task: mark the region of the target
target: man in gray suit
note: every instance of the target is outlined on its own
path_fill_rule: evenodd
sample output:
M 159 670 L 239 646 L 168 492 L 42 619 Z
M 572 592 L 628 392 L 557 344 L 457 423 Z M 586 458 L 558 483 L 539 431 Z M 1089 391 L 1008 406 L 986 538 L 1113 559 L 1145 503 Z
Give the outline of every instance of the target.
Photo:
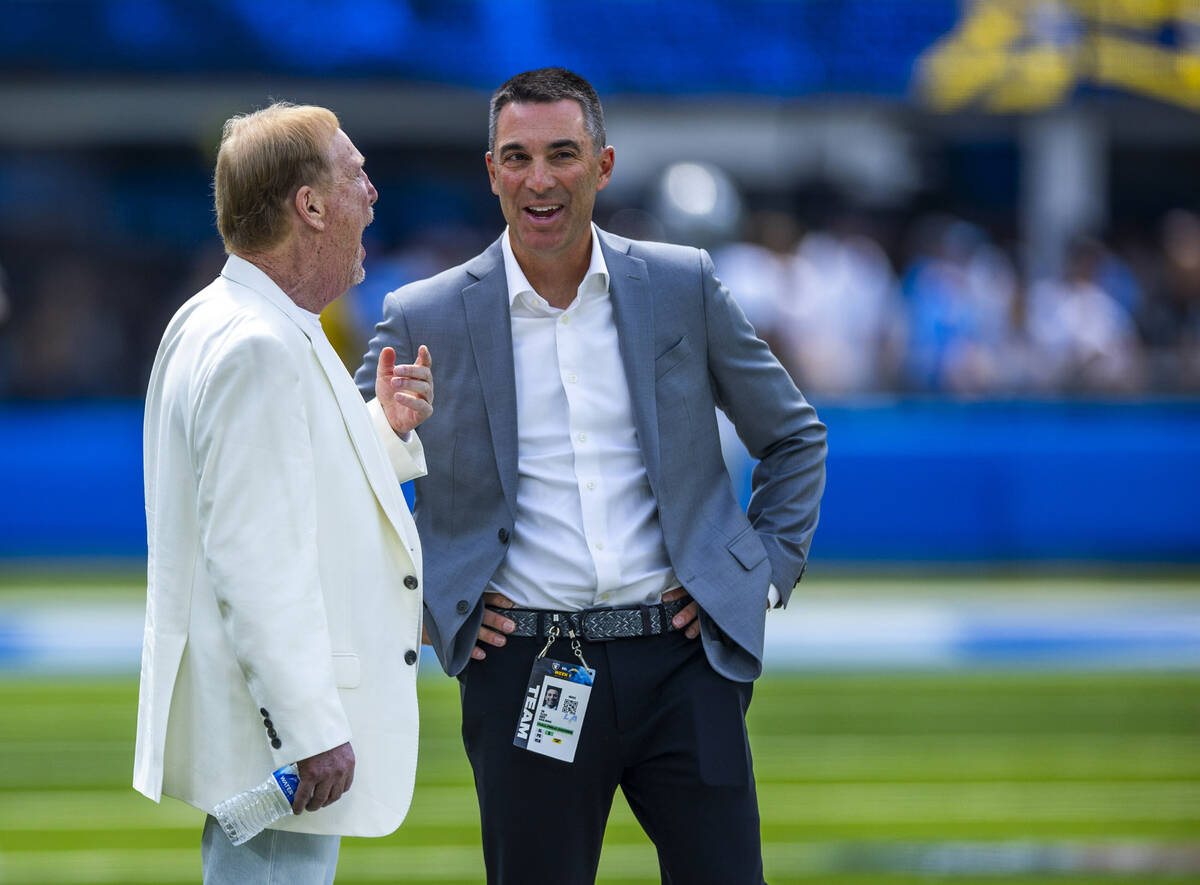
M 720 283 L 707 253 L 693 248 L 631 241 L 600 231 L 591 221 L 595 197 L 613 174 L 614 149 L 606 145 L 601 104 L 587 81 L 559 68 L 513 76 L 492 96 L 487 170 L 508 226 L 491 248 L 464 264 L 391 293 L 357 381 L 365 397 L 373 394 L 378 354 L 389 345 L 410 362 L 420 342 L 441 354 L 439 410 L 422 427 L 430 474 L 416 481 L 416 517 L 426 555 L 426 630 L 445 669 L 461 681 L 464 743 L 475 774 L 489 883 L 593 883 L 611 800 L 619 785 L 658 852 L 664 883 L 763 883 L 759 820 L 744 717 L 761 664 L 766 609 L 785 604 L 804 570 L 824 482 L 825 428 Z M 738 504 L 721 456 L 715 408 L 727 413 L 757 464 L 748 514 Z M 553 684 L 563 699 L 554 710 L 538 701 Z

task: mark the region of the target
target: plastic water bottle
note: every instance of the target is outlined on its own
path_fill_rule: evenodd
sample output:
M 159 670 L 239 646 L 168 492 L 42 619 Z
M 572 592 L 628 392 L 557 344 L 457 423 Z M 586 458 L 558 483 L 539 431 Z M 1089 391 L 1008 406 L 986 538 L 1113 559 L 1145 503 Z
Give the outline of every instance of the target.
M 272 823 L 292 811 L 292 803 L 298 784 L 298 766 L 294 763 L 276 770 L 261 784 L 216 804 L 214 815 L 234 846 L 238 846 L 252 838 Z

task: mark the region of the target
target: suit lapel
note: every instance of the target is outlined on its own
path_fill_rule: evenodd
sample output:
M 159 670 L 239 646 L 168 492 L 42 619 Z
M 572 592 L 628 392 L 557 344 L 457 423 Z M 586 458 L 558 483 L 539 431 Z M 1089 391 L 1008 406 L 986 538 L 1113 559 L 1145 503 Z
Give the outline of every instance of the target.
M 516 400 L 512 336 L 507 284 L 501 247 L 498 241 L 466 268 L 478 281 L 462 290 L 464 309 L 478 376 L 483 394 L 501 485 L 510 510 L 515 513 L 518 469 Z
M 407 525 L 409 521 L 406 505 L 402 516 L 398 483 L 389 466 L 364 403 L 348 372 L 324 334 L 315 330 L 303 329 L 309 338 L 319 362 L 328 379 L 349 435 L 369 483 L 385 514 L 412 554 L 415 566 L 420 567 L 419 548 L 409 536 Z
M 622 360 L 627 377 L 636 427 L 650 486 L 657 499 L 659 472 L 659 442 L 654 370 L 655 350 L 653 301 L 645 262 L 628 254 L 629 245 L 601 231 L 599 237 L 610 278 L 610 293 Z
M 322 331 L 314 329 L 299 307 L 258 267 L 232 255 L 223 270 L 222 275 L 257 292 L 294 323 L 308 339 L 333 392 L 341 416 L 366 477 L 382 509 L 414 559 L 414 564 L 420 567 L 420 549 L 410 529 L 411 516 L 403 502 L 395 475 L 390 469 L 367 410 L 345 367 Z

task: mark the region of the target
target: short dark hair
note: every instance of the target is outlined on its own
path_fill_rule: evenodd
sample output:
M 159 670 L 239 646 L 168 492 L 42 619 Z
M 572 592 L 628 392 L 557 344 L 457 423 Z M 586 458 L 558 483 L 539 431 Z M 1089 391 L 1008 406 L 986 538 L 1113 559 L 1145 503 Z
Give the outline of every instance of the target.
M 598 154 L 606 145 L 606 137 L 603 110 L 597 93 L 589 82 L 577 74 L 559 67 L 549 67 L 525 72 L 515 75 L 498 88 L 491 98 L 489 121 L 489 151 L 494 151 L 498 116 L 503 107 L 510 103 L 551 103 L 563 100 L 574 100 L 580 105 L 583 112 L 585 127 L 592 140 L 594 149 Z

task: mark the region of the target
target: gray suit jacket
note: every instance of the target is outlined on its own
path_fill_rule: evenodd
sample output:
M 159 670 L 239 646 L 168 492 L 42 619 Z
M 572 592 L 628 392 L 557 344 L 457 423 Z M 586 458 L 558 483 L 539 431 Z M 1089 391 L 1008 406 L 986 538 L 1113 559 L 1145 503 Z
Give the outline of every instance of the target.
M 666 548 L 677 578 L 702 607 L 702 642 L 713 668 L 729 678 L 748 682 L 760 674 L 766 602 L 772 581 L 786 601 L 804 569 L 823 491 L 826 429 L 717 278 L 708 253 L 689 247 L 631 241 L 601 231 L 599 237 L 609 272 L 613 312 L 649 483 L 656 500 Z M 378 356 L 384 345 L 396 348 L 398 364 L 413 361 L 418 345 L 427 344 L 433 357 L 436 395 L 435 413 L 420 428 L 429 474 L 415 481 L 415 514 L 424 553 L 426 625 L 442 665 L 452 675 L 466 667 L 482 616 L 481 594 L 505 555 L 513 525 L 518 477 L 516 401 L 508 295 L 500 241 L 459 267 L 390 292 L 364 362 L 355 379 L 364 397 L 372 398 Z M 757 464 L 747 515 L 739 506 L 722 457 L 714 408 L 727 413 Z

